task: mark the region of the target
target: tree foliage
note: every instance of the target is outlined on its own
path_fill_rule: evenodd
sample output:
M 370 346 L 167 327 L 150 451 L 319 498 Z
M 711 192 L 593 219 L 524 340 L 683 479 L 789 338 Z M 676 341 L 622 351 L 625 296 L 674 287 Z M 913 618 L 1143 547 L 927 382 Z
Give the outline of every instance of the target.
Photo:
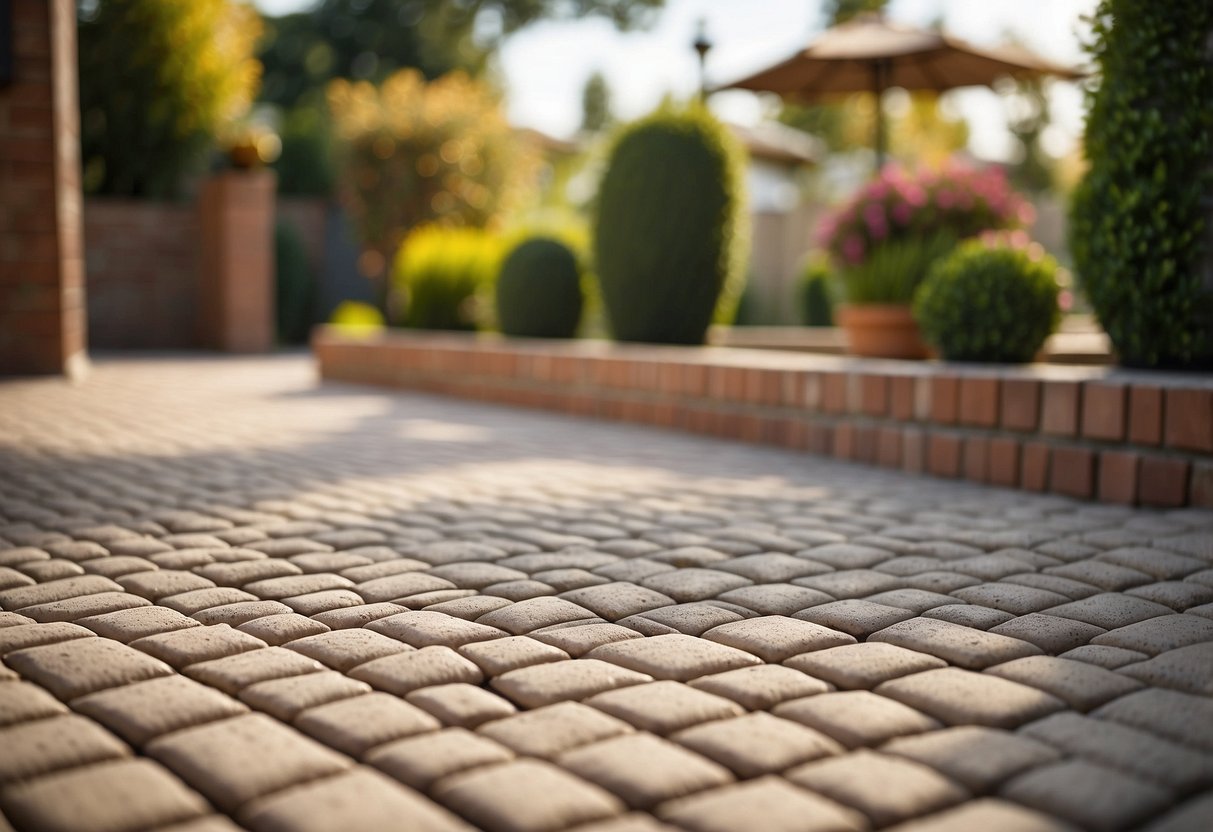
M 409 229 L 429 221 L 449 226 L 484 227 L 521 200 L 534 178 L 536 159 L 532 150 L 520 140 L 507 122 L 496 94 L 484 83 L 457 71 L 427 83 L 418 70 L 401 70 L 377 86 L 367 82 L 333 81 L 328 98 L 336 134 L 340 188 L 362 243 L 387 260 Z
M 1071 218 L 1071 245 L 1079 275 L 1098 317 L 1124 363 L 1136 366 L 1193 366 L 1213 363 L 1213 257 L 1210 252 L 1209 200 L 1213 193 L 1213 67 L 1209 57 L 1209 39 L 1213 31 L 1213 6 L 1205 0 L 1177 0 L 1163 5 L 1151 0 L 1102 0 L 1093 18 L 1093 40 L 1087 47 L 1098 68 L 1099 84 L 1089 91 L 1085 143 L 1090 169 L 1076 193 Z
M 169 196 L 179 189 L 181 177 L 197 164 L 205 150 L 220 132 L 244 115 L 256 91 L 260 68 L 252 52 L 261 26 L 251 7 L 225 0 L 100 0 L 79 4 L 79 52 L 82 155 L 86 190 L 113 195 Z
M 266 69 L 262 100 L 287 107 L 316 96 L 332 78 L 380 81 L 401 68 L 416 68 L 430 80 L 457 68 L 478 75 L 501 37 L 541 18 L 574 19 L 592 15 L 604 16 L 623 29 L 645 22 L 665 0 L 322 0 L 310 11 L 269 19 L 259 55 Z

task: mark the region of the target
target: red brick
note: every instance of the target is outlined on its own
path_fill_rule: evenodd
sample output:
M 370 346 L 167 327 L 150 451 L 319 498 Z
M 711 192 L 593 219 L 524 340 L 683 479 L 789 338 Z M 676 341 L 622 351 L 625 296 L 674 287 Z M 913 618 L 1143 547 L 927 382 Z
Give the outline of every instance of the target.
M 987 482 L 989 477 L 989 440 L 984 437 L 967 437 L 964 442 L 963 456 L 964 478 L 976 482 Z
M 889 409 L 889 379 L 885 376 L 869 374 L 860 377 L 861 391 L 861 413 L 872 416 L 885 416 Z
M 708 386 L 708 369 L 705 365 L 689 364 L 684 365 L 680 374 L 681 382 L 681 392 L 685 395 L 695 397 L 702 397 L 707 394 Z
M 1187 493 L 1187 482 L 1190 464 L 1187 460 L 1149 455 L 1143 455 L 1141 459 L 1138 482 L 1138 499 L 1142 505 L 1157 507 L 1177 507 L 1185 504 Z
M 940 375 L 930 378 L 930 421 L 945 424 L 954 424 L 957 419 L 959 403 L 959 381 L 956 377 Z
M 1057 493 L 1082 499 L 1089 499 L 1094 496 L 1095 480 L 1095 452 L 1086 448 L 1059 447 L 1053 449 L 1053 458 L 1050 485 L 1051 490 Z
M 1132 385 L 1129 392 L 1129 440 L 1134 444 L 1155 445 L 1161 443 L 1162 429 L 1163 397 L 1161 388 L 1136 385 Z
M 1020 464 L 1020 446 L 1017 440 L 1006 438 L 994 438 L 989 441 L 989 461 L 988 465 L 989 483 L 1007 487 L 1015 487 L 1019 484 Z
M 824 413 L 839 414 L 845 413 L 847 409 L 847 375 L 842 373 L 825 373 L 820 376 L 821 391 L 820 396 L 820 408 Z
M 1079 382 L 1055 381 L 1045 381 L 1043 389 L 1040 429 L 1042 433 L 1059 436 L 1075 436 L 1079 425 L 1080 387 Z
M 854 459 L 856 452 L 856 438 L 854 425 L 844 422 L 835 426 L 833 433 L 833 456 L 840 459 Z
M 1127 415 L 1127 390 L 1124 385 L 1095 382 L 1089 382 L 1083 386 L 1082 403 L 1082 435 L 1087 438 L 1119 442 L 1125 438 Z
M 805 393 L 808 374 L 800 372 L 786 371 L 781 374 L 782 382 L 782 399 L 780 403 L 785 407 L 801 408 L 805 406 Z
M 854 458 L 858 461 L 869 464 L 875 464 L 878 456 L 878 429 L 870 426 L 858 426 L 855 430 L 855 453 Z
M 900 430 L 896 428 L 880 428 L 878 434 L 878 448 L 877 461 L 880 466 L 893 468 L 900 467 L 902 459 L 902 435 Z
M 1168 446 L 1182 449 L 1208 452 L 1213 451 L 1213 390 L 1173 389 L 1165 392 L 1165 441 Z
M 999 408 L 999 382 L 997 378 L 965 377 L 960 380 L 959 407 L 959 419 L 961 424 L 982 427 L 994 427 L 998 424 Z
M 890 411 L 893 418 L 902 421 L 908 421 L 913 419 L 915 415 L 915 378 L 908 376 L 895 376 L 890 379 Z
M 909 428 L 902 431 L 902 470 L 913 473 L 922 473 L 925 469 L 926 439 L 922 429 Z
M 810 411 L 824 410 L 822 390 L 823 386 L 821 373 L 807 373 L 803 379 L 803 406 Z
M 1139 455 L 1135 453 L 1122 451 L 1103 451 L 1099 455 L 1098 495 L 1099 501 L 1129 505 L 1133 505 L 1137 496 Z
M 1050 460 L 1050 447 L 1044 443 L 1036 442 L 1028 442 L 1023 444 L 1021 449 L 1020 488 L 1031 491 L 1043 491 L 1048 487 Z
M 806 428 L 806 448 L 811 453 L 828 456 L 833 453 L 833 430 L 830 426 L 811 421 Z
M 928 470 L 933 475 L 953 478 L 958 476 L 960 472 L 962 443 L 959 437 L 947 434 L 941 434 L 935 433 L 928 436 L 927 458 Z
M 1199 507 L 1213 509 L 1213 462 L 1198 461 L 1193 466 L 1189 495 L 1191 505 Z

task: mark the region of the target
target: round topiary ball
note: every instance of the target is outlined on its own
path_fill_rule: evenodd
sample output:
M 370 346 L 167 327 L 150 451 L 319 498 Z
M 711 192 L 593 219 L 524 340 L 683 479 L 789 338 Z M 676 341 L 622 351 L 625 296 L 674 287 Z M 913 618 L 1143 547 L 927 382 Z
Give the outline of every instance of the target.
M 965 242 L 935 264 L 915 296 L 914 313 L 925 338 L 946 360 L 1018 363 L 1031 362 L 1048 336 L 1054 331 L 1059 321 L 1057 263 L 1036 244 L 1017 247 L 1004 238 L 987 238 Z
M 496 307 L 499 327 L 503 334 L 520 337 L 571 338 L 575 334 L 580 320 L 584 301 L 579 267 L 576 256 L 565 244 L 551 238 L 537 237 L 526 240 L 513 249 L 502 264 L 496 287 Z

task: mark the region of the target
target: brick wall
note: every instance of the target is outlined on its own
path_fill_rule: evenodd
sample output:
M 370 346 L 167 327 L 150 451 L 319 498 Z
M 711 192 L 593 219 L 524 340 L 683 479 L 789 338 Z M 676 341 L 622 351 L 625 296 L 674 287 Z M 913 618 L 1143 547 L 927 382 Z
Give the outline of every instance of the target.
M 198 217 L 194 205 L 114 199 L 89 198 L 84 205 L 89 338 L 91 346 L 98 348 L 172 349 L 198 347 L 197 314 L 199 304 L 197 266 Z
M 85 332 L 76 51 L 75 0 L 11 0 L 14 59 L 12 84 L 0 88 L 0 373 L 72 373 L 84 367 Z
M 918 473 L 1116 503 L 1166 507 L 1196 505 L 1213 508 L 1213 377 L 1124 371 L 1106 368 L 970 367 L 922 362 L 895 362 L 715 348 L 665 348 L 583 341 L 545 342 L 390 332 L 358 339 L 324 327 L 313 341 L 323 378 L 412 389 L 688 431 L 773 445 Z

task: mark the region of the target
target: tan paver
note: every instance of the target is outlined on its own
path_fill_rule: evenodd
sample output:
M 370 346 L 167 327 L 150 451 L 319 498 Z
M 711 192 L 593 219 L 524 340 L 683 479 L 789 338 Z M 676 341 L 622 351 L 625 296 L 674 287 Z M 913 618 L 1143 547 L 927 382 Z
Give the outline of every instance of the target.
M 851 832 L 868 828 L 862 815 L 827 799 L 795 787 L 778 778 L 762 778 L 672 801 L 659 807 L 658 814 L 663 818 L 694 832 L 729 832 L 750 827 L 755 818 L 762 818 L 764 829 L 770 832 Z
M 942 725 L 934 719 L 894 700 L 865 691 L 848 691 L 820 695 L 786 702 L 773 708 L 775 715 L 798 722 L 823 733 L 849 748 L 878 745 L 891 738 L 938 729 Z
M 787 778 L 792 782 L 864 813 L 875 826 L 881 827 L 960 803 L 968 797 L 968 793 L 958 785 L 930 768 L 914 762 L 865 750 L 859 750 L 847 754 L 805 764 L 787 773 Z
M 550 764 L 538 761 L 520 760 L 447 776 L 432 788 L 434 796 L 444 804 L 479 826 L 492 832 L 551 832 L 584 822 L 610 817 L 623 812 L 623 804 L 609 793 Z
M 146 753 L 169 768 L 224 812 L 234 812 L 251 800 L 297 784 L 343 771 L 351 766 L 349 759 L 262 714 L 250 714 L 175 732 L 146 744 Z
M 360 696 L 350 697 L 306 709 L 293 720 L 293 725 L 324 744 L 358 759 L 370 749 L 393 740 L 440 728 L 439 721 L 419 708 L 389 694 L 373 692 Z
M 292 788 L 255 801 L 241 813 L 241 819 L 251 828 L 260 832 L 327 832 L 336 828 L 365 829 L 405 828 L 419 832 L 470 832 L 472 828 L 452 814 L 381 774 L 364 768 Z
M 818 758 L 842 753 L 842 747 L 828 736 L 797 723 L 761 711 L 734 718 L 709 722 L 680 731 L 672 736 L 673 740 L 727 767 L 742 779 L 785 771 L 795 766 Z
M 376 767 L 405 784 L 420 791 L 428 791 L 432 784 L 448 775 L 471 769 L 510 761 L 514 755 L 510 750 L 477 734 L 461 728 L 449 728 L 440 731 L 425 733 L 379 746 L 367 753 L 365 762 Z
M 203 816 L 210 811 L 206 801 L 157 764 L 144 758 L 112 761 L 65 771 L 8 787 L 0 795 L 5 813 L 21 828 L 52 832 L 134 832 Z
M 219 692 L 181 676 L 169 676 L 94 693 L 73 701 L 73 708 L 103 724 L 135 746 L 142 746 L 154 738 L 182 729 L 242 714 L 248 710 L 244 705 Z
M 1000 491 L 702 438 L 363 388 L 315 385 L 305 358 L 100 360 L 82 385 L 26 380 L 0 385 L 0 783 L 0 828 L 132 832 L 398 828 L 615 832 L 861 829 L 1027 832 L 1177 832 L 1213 824 L 1213 513 L 1089 505 L 1056 495 Z M 476 441 L 416 440 L 413 425 L 441 425 Z M 555 366 L 540 349 L 522 374 Z

